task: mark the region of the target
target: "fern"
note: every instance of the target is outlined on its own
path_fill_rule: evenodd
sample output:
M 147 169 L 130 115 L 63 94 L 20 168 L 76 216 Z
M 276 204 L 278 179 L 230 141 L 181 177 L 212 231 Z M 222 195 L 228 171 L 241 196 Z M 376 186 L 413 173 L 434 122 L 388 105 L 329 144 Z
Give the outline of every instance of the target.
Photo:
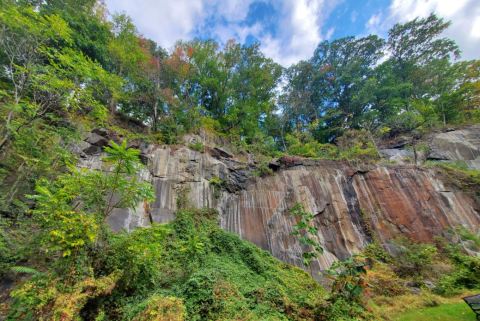
M 32 275 L 40 275 L 45 274 L 33 268 L 28 267 L 24 266 L 14 266 L 10 268 L 11 271 L 15 273 L 29 274 Z

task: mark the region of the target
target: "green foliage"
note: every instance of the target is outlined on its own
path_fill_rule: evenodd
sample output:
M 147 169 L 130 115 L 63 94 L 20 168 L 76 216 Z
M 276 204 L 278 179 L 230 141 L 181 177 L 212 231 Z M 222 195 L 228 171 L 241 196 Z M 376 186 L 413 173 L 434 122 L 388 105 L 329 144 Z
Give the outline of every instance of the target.
M 189 144 L 188 147 L 193 150 L 198 152 L 202 152 L 203 153 L 205 149 L 204 145 L 202 144 L 204 143 L 199 142 L 196 142 Z
M 320 143 L 308 134 L 304 133 L 287 134 L 286 136 L 287 152 L 291 155 L 296 155 L 306 157 L 325 159 L 330 159 L 334 160 L 339 159 L 352 160 L 369 161 L 379 159 L 379 154 L 376 148 L 372 135 L 368 132 L 364 130 L 347 130 L 336 141 L 336 145 L 327 143 L 325 144 Z
M 351 302 L 355 302 L 360 303 L 362 299 L 362 295 L 363 291 L 366 286 L 366 282 L 364 281 L 367 270 L 367 264 L 365 260 L 362 256 L 355 256 L 355 255 L 343 261 L 336 261 L 327 272 L 330 277 L 333 277 L 334 281 L 332 288 L 332 298 L 334 299 L 341 297 Z
M 369 259 L 374 260 L 381 262 L 387 263 L 391 263 L 392 259 L 392 257 L 379 243 L 374 241 L 374 242 L 370 243 L 363 249 L 362 254 L 364 256 Z
M 129 235 L 125 234 L 111 235 L 110 244 L 107 254 L 107 268 L 113 270 L 120 267 L 124 272 L 118 286 L 123 291 L 130 291 L 133 289 L 140 293 L 154 289 L 168 280 L 170 271 L 163 269 L 162 259 L 165 258 L 165 244 L 172 232 L 170 227 L 163 225 L 155 225 L 148 229 L 140 229 Z M 177 265 L 170 268 L 179 268 Z
M 31 223 L 26 216 L 20 215 L 16 218 L 23 220 L 19 222 L 6 218 L 0 217 L 0 277 L 5 277 L 12 272 L 26 273 L 34 271 L 27 271 L 30 267 L 23 266 L 28 259 L 35 255 L 32 244 L 34 240 L 32 237 L 33 232 L 31 227 Z M 23 272 L 20 270 L 24 268 Z M 22 264 L 20 268 L 18 266 Z
M 366 282 L 368 285 L 368 291 L 370 296 L 382 296 L 393 297 L 405 294 L 408 291 L 404 284 L 406 282 L 398 276 L 394 271 L 391 265 L 385 264 L 386 263 L 375 262 L 372 268 L 367 271 Z
M 34 275 L 39 275 L 42 273 L 33 268 L 22 266 L 13 266 L 12 268 L 11 266 L 11 271 L 15 273 L 27 274 Z
M 314 158 L 370 161 L 377 159 L 376 137 L 408 132 L 421 133 L 437 126 L 479 121 L 479 61 L 451 61 L 459 53 L 454 41 L 440 37 L 449 24 L 434 15 L 393 26 L 385 40 L 376 36 L 350 37 L 320 43 L 312 58 L 294 65 L 286 71 L 260 51 L 260 44 L 246 45 L 229 42 L 223 47 L 211 40 L 180 42 L 169 53 L 139 34 L 130 18 L 120 14 L 107 21 L 103 4 L 93 0 L 2 1 L 0 24 L 0 274 L 13 273 L 26 279 L 12 294 L 11 320 L 165 320 L 233 320 L 237 319 L 296 320 L 368 318 L 362 299 L 366 264 L 358 256 L 332 266 L 333 290 L 328 303 L 321 287 L 302 270 L 283 264 L 249 243 L 219 229 L 213 210 L 189 210 L 185 189 L 179 194 L 177 219 L 172 223 L 113 235 L 104 222 L 116 207 L 134 207 L 153 198 L 151 186 L 139 179 L 139 151 L 127 147 L 126 139 L 120 145 L 110 141 L 103 170 L 76 169 L 70 147 L 79 141 L 82 124 L 89 128 L 106 125 L 120 112 L 139 123 L 141 134 L 117 131 L 119 136 L 172 144 L 178 142 L 181 135 L 202 129 L 231 143 L 240 151 L 253 152 L 258 163 L 255 175 L 270 175 L 267 158 L 284 153 Z M 433 245 L 400 242 L 400 256 L 392 258 L 375 243 L 364 250 L 368 257 L 395 266 L 397 275 L 377 269 L 377 288 L 396 296 L 395 277 L 416 274 L 425 279 L 439 258 Z M 480 286 L 478 257 L 467 255 L 462 246 L 479 249 L 478 236 L 463 230 L 456 231 L 464 243 L 441 248 L 453 270 L 445 272 L 436 284 L 436 291 L 445 295 Z M 303 260 L 306 267 L 323 251 L 317 241 L 313 215 L 297 204 L 291 211 L 297 221 L 293 232 L 304 249 Z M 443 163 L 443 172 L 463 189 L 476 192 L 480 183 L 478 173 L 458 164 Z M 210 180 L 216 198 L 226 183 L 217 176 Z M 287 79 L 282 97 L 277 97 L 280 79 Z M 202 143 L 194 143 L 189 148 L 204 152 Z M 388 49 L 389 57 L 381 60 Z M 148 124 L 153 134 L 146 133 Z
M 418 243 L 413 242 L 404 238 L 402 239 L 397 239 L 395 243 L 399 248 L 399 254 L 394 259 L 393 263 L 398 274 L 403 277 L 410 276 L 420 278 L 430 271 L 433 261 L 437 254 L 437 249 L 434 245 Z
M 297 237 L 300 243 L 305 249 L 302 254 L 303 260 L 303 264 L 308 267 L 311 263 L 318 255 L 323 253 L 323 249 L 319 243 L 316 238 L 318 231 L 313 222 L 314 216 L 312 213 L 306 212 L 302 204 L 297 203 L 290 209 L 290 213 L 297 219 L 297 223 L 293 227 L 293 231 L 291 234 Z
M 329 159 L 336 159 L 338 156 L 338 150 L 335 145 L 327 144 L 323 144 L 318 142 L 307 136 L 299 134 L 295 136 L 293 135 L 287 134 L 285 139 L 287 144 L 287 152 L 292 155 L 295 155 L 307 157 Z
M 400 321 L 470 321 L 475 319 L 475 315 L 473 311 L 463 302 L 455 303 L 444 304 L 439 306 L 433 307 L 429 307 L 417 309 L 410 309 L 404 313 L 395 316 L 395 320 Z
M 120 274 L 116 272 L 109 275 L 97 278 L 91 277 L 85 277 L 66 290 L 65 285 L 61 283 L 59 279 L 53 279 L 45 277 L 34 277 L 15 289 L 11 294 L 13 299 L 13 303 L 7 320 L 31 320 L 46 319 L 54 321 L 67 320 L 75 320 L 79 318 L 81 311 L 88 301 L 102 296 L 110 294 L 115 286 Z
M 225 181 L 221 179 L 221 178 L 217 176 L 212 176 L 214 177 L 210 178 L 209 183 L 213 186 L 214 192 L 214 196 L 215 198 L 219 198 L 220 197 L 220 193 L 222 189 L 225 185 Z
M 36 194 L 30 197 L 36 201 L 36 207 L 33 211 L 34 216 L 41 226 L 43 235 L 43 243 L 47 251 L 61 251 L 64 256 L 69 256 L 93 244 L 99 232 L 104 219 L 115 207 L 134 207 L 139 201 L 150 200 L 154 197 L 151 185 L 138 179 L 135 171 L 140 165 L 138 150 L 127 148 L 125 140 L 120 146 L 111 141 L 111 147 L 104 148 L 107 154 L 105 161 L 113 165 L 112 172 L 70 168 L 70 172 L 59 176 L 53 183 L 45 179 L 39 180 L 35 188 Z
M 124 272 L 110 298 L 102 303 L 104 312 L 113 312 L 112 305 L 120 312 L 119 319 L 134 320 L 141 315 L 146 317 L 148 311 L 154 310 L 152 317 L 172 310 L 181 311 L 185 308 L 187 320 L 229 320 L 241 318 L 251 319 L 294 320 L 314 320 L 316 306 L 323 302 L 324 290 L 307 274 L 299 269 L 280 262 L 264 251 L 230 233 L 221 230 L 217 224 L 217 213 L 212 210 L 182 210 L 178 212 L 173 223 L 165 225 L 155 225 L 151 228 L 136 230 L 130 234 L 114 234 L 108 254 L 104 256 L 106 271 L 113 271 L 121 268 Z
M 465 191 L 465 192 L 473 194 L 475 197 L 480 198 L 480 170 L 477 170 L 469 168 L 467 166 L 464 162 L 460 161 L 455 162 L 429 161 L 424 164 L 428 167 L 436 167 L 441 169 L 441 173 L 446 179 L 450 183 Z
M 325 307 L 323 312 L 328 320 L 347 320 L 359 318 L 362 319 L 370 319 L 369 313 L 366 310 L 366 304 L 364 301 L 363 293 L 367 285 L 365 280 L 367 271 L 367 263 L 363 257 L 354 255 L 346 260 L 334 262 L 328 271 L 326 271 L 327 276 L 333 279 L 331 294 L 328 300 L 329 304 Z
M 480 243 L 480 237 L 468 230 L 462 227 L 460 227 L 451 231 L 459 237 L 459 242 L 455 243 L 449 242 L 445 240 L 440 240 L 440 245 L 441 249 L 454 265 L 454 268 L 452 272 L 442 276 L 436 286 L 435 292 L 442 295 L 454 295 L 460 293 L 465 289 L 480 289 L 480 257 L 477 255 L 470 255 L 465 249 L 465 243 L 469 243 L 470 251 L 474 250 Z
M 367 161 L 374 160 L 379 158 L 379 154 L 376 148 L 372 135 L 368 132 L 364 130 L 349 130 L 345 131 L 344 135 L 337 139 L 337 144 L 340 150 L 339 158 L 349 160 L 354 160 Z
M 174 297 L 163 297 L 159 295 L 153 295 L 153 296 L 142 302 L 136 307 L 139 311 L 137 315 L 132 319 L 140 321 L 161 321 L 165 320 L 174 321 L 181 321 L 185 320 L 186 316 L 186 310 L 182 300 Z
M 273 170 L 269 167 L 268 162 L 264 161 L 265 162 L 260 162 L 256 167 L 254 171 L 254 175 L 256 176 L 263 177 L 268 176 L 273 174 Z
M 63 186 L 52 186 L 45 180 L 39 181 L 35 188 L 36 194 L 34 198 L 36 202 L 37 206 L 33 213 L 42 228 L 43 238 L 43 243 L 47 251 L 61 251 L 63 256 L 68 256 L 93 243 L 99 228 L 95 216 L 91 215 L 82 211 L 75 211 L 71 203 L 78 197 L 78 191 L 72 190 L 73 184 L 79 183 L 63 176 Z

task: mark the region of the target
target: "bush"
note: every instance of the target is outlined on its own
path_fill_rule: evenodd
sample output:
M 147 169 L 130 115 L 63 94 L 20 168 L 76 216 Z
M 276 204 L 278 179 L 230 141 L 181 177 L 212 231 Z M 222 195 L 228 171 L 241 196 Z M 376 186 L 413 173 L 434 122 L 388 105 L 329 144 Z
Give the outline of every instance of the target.
M 375 264 L 373 269 L 369 270 L 367 273 L 366 281 L 372 294 L 376 296 L 395 296 L 407 293 L 406 292 L 406 287 L 403 285 L 404 281 L 400 279 L 388 265 L 380 263 Z
M 313 158 L 328 159 L 336 159 L 339 154 L 338 150 L 335 145 L 329 144 L 322 144 L 315 140 L 311 137 L 304 134 L 298 134 L 294 135 L 286 134 L 287 151 L 290 155 L 294 155 Z
M 268 166 L 268 162 L 261 162 L 260 165 L 259 163 L 253 173 L 255 176 L 262 177 L 268 176 L 273 174 L 273 170 Z
M 397 274 L 402 277 L 407 277 L 412 276 L 415 278 L 423 279 L 426 275 L 426 274 L 432 270 L 433 261 L 437 254 L 437 248 L 430 244 L 416 243 L 406 239 L 399 239 L 394 242 L 399 246 L 400 250 L 398 255 L 394 257 L 393 263 Z
M 448 244 L 445 249 L 447 255 L 453 263 L 455 267 L 451 273 L 442 276 L 435 289 L 436 293 L 444 295 L 454 295 L 461 292 L 462 289 L 480 289 L 480 256 L 473 256 L 466 254 L 463 248 L 458 244 Z
M 165 297 L 158 295 L 154 295 L 143 302 L 133 309 L 143 309 L 131 320 L 140 321 L 181 321 L 185 320 L 186 316 L 186 310 L 182 300 L 178 298 L 174 297 Z
M 8 320 L 50 320 L 54 321 L 67 320 L 76 320 L 88 301 L 104 295 L 109 295 L 114 288 L 121 274 L 117 271 L 109 275 L 97 278 L 91 277 L 87 277 L 73 284 L 68 284 L 64 283 L 59 279 L 50 278 L 42 274 L 37 275 L 14 290 L 11 294 L 13 301 L 9 314 Z
M 13 302 L 9 320 L 34 320 L 40 318 L 56 320 L 57 316 L 64 316 L 65 320 L 83 319 L 88 320 L 179 320 L 188 316 L 188 320 L 237 320 L 241 319 L 256 320 L 314 320 L 317 307 L 324 302 L 325 293 L 322 287 L 305 272 L 297 268 L 282 263 L 266 252 L 230 233 L 221 230 L 218 226 L 216 211 L 208 209 L 202 210 L 190 210 L 185 209 L 176 213 L 175 222 L 135 230 L 131 233 L 105 234 L 104 244 L 80 261 L 78 256 L 69 257 L 72 262 L 61 276 L 54 272 L 34 274 L 31 279 L 16 289 L 13 294 Z
M 367 312 L 363 306 L 355 302 L 352 302 L 345 298 L 338 298 L 322 309 L 321 315 L 323 320 L 336 321 L 373 320 L 372 316 Z
M 122 291 L 136 291 L 143 292 L 155 289 L 155 287 L 161 285 L 161 283 L 169 279 L 164 271 L 165 246 L 166 241 L 172 232 L 168 226 L 154 224 L 150 229 L 138 229 L 130 234 L 123 234 L 112 235 L 110 239 L 110 245 L 107 253 L 106 266 L 108 270 L 122 269 L 125 273 L 119 283 L 118 289 Z
M 221 179 L 221 178 L 217 176 L 212 176 L 214 177 L 210 178 L 209 182 L 213 187 L 213 189 L 214 197 L 219 199 L 222 188 L 225 186 L 225 181 Z
M 193 142 L 195 143 L 191 143 L 187 146 L 191 149 L 195 151 L 203 153 L 205 149 L 203 143 L 199 142 Z
M 345 132 L 342 136 L 338 138 L 336 142 L 339 148 L 340 152 L 339 158 L 347 160 L 358 160 L 365 161 L 374 160 L 379 158 L 379 154 L 373 141 L 372 135 L 368 132 L 364 130 L 350 130 Z
M 363 249 L 362 254 L 364 256 L 368 259 L 385 263 L 391 263 L 392 259 L 392 256 L 377 242 L 373 242 L 369 244 Z

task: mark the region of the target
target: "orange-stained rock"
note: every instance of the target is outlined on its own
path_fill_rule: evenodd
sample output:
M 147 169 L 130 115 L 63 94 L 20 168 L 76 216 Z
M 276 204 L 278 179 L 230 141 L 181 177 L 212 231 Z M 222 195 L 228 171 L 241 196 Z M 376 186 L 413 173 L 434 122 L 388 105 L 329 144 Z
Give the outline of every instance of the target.
M 301 202 L 307 210 L 315 214 L 314 222 L 318 228 L 318 240 L 326 251 L 310 268 L 312 273 L 326 268 L 337 259 L 343 259 L 359 251 L 371 241 L 373 237 L 385 243 L 394 238 L 403 235 L 419 241 L 427 242 L 440 235 L 448 228 L 461 225 L 478 231 L 480 226 L 480 206 L 472 196 L 446 183 L 438 170 L 421 168 L 409 165 L 372 166 L 368 168 L 358 168 L 339 161 L 316 161 L 294 157 L 281 159 L 276 162 L 274 175 L 254 178 L 252 165 L 246 164 L 220 154 L 201 153 L 187 148 L 153 147 L 146 156 L 149 164 L 149 174 L 144 175 L 145 179 L 152 181 L 156 189 L 156 201 L 146 207 L 142 203 L 136 211 L 117 209 L 108 220 L 114 230 L 124 229 L 130 230 L 139 226 L 147 226 L 152 222 L 166 222 L 174 219 L 179 193 L 186 192 L 190 205 L 197 207 L 212 207 L 218 209 L 221 226 L 258 245 L 283 261 L 302 266 L 302 248 L 296 238 L 290 235 L 295 222 L 288 210 L 297 202 Z M 222 180 L 224 188 L 220 190 L 208 182 L 214 177 Z M 86 158 L 83 166 L 100 167 L 99 160 Z
M 318 238 L 326 250 L 313 269 L 326 268 L 337 258 L 343 259 L 363 248 L 375 235 L 382 243 L 402 235 L 427 243 L 450 227 L 461 225 L 478 230 L 480 223 L 479 207 L 472 197 L 443 183 L 438 173 L 431 169 L 422 169 L 412 166 L 400 166 L 376 167 L 372 170 L 359 172 L 340 162 L 320 161 L 314 166 L 296 166 L 282 171 L 273 176 L 260 179 L 238 195 L 229 195 L 227 204 L 219 207 L 222 218 L 222 226 L 253 242 L 283 260 L 301 266 L 301 247 L 290 234 L 295 223 L 288 210 L 297 202 L 301 202 L 307 210 L 315 214 L 315 223 L 319 229 Z

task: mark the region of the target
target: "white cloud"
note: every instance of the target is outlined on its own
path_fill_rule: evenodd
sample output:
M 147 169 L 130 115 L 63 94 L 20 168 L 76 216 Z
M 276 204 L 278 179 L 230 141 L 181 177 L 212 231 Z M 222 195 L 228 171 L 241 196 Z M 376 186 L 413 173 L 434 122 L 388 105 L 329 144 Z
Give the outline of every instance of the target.
M 351 22 L 354 23 L 355 23 L 358 17 L 358 13 L 355 9 L 354 11 L 352 11 L 350 18 Z
M 325 39 L 329 40 L 332 37 L 335 30 L 335 29 L 336 28 L 332 27 L 328 29 L 325 35 Z
M 154 40 L 164 47 L 170 48 L 177 40 L 189 38 L 190 33 L 193 29 L 202 19 L 203 13 L 205 9 L 202 1 L 177 0 L 173 1 L 144 0 L 140 1 L 120 0 L 106 0 L 107 6 L 112 13 L 117 12 L 124 12 L 132 18 L 139 31 L 145 36 Z
M 143 0 L 139 1 L 123 0 L 106 0 L 106 3 L 111 13 L 120 12 L 124 12 L 131 17 L 141 34 L 154 40 L 162 46 L 170 49 L 178 40 L 187 40 L 192 38 L 192 33 L 195 29 L 204 24 L 206 18 L 215 17 L 221 17 L 228 23 L 235 23 L 244 20 L 248 13 L 248 8 L 253 0 L 232 0 L 228 1 L 216 0 L 200 0 L 196 1 L 186 0 Z M 233 29 L 230 33 L 234 39 L 239 35 L 245 37 L 238 27 L 236 33 Z M 224 30 L 219 30 L 219 35 L 226 35 Z
M 371 33 L 375 33 L 376 34 L 381 33 L 381 27 L 382 19 L 381 21 L 382 13 L 378 13 L 373 15 L 372 15 L 367 22 L 366 26 L 367 30 Z
M 334 29 L 329 29 L 324 36 L 321 31 L 325 20 L 339 1 L 307 0 L 284 0 L 279 6 L 277 3 L 277 8 L 280 12 L 281 19 L 279 23 L 279 36 L 274 38 L 268 34 L 260 38 L 263 52 L 280 64 L 287 66 L 297 62 L 300 60 L 309 58 L 320 41 L 327 39 L 332 35 Z
M 480 39 L 480 16 L 478 17 L 476 17 L 476 18 L 472 24 L 472 28 L 471 29 L 470 35 L 472 38 L 476 38 Z
M 382 12 L 373 15 L 366 24 L 366 28 L 369 32 L 384 35 L 393 24 L 399 22 L 405 22 L 413 19 L 416 17 L 425 17 L 433 12 L 440 16 L 452 22 L 450 27 L 446 30 L 444 35 L 455 40 L 462 51 L 462 59 L 472 59 L 479 58 L 480 52 L 480 1 L 476 0 L 393 0 L 389 8 L 384 13 L 386 17 L 382 19 Z
M 203 34 L 207 33 L 222 42 L 233 39 L 243 43 L 250 34 L 261 41 L 261 49 L 265 55 L 286 66 L 311 56 L 315 48 L 321 40 L 330 38 L 335 30 L 331 28 L 324 35 L 321 30 L 325 20 L 340 0 L 265 0 L 275 8 L 278 21 L 277 29 L 274 35 L 262 25 L 258 23 L 250 26 L 241 23 L 247 17 L 249 7 L 254 0 L 177 0 L 173 1 L 165 0 L 144 0 L 140 1 L 118 0 L 106 0 L 107 5 L 111 12 L 125 12 L 131 16 L 139 31 L 145 36 L 154 40 L 163 47 L 171 48 L 177 40 L 191 39 L 196 31 L 200 30 Z

